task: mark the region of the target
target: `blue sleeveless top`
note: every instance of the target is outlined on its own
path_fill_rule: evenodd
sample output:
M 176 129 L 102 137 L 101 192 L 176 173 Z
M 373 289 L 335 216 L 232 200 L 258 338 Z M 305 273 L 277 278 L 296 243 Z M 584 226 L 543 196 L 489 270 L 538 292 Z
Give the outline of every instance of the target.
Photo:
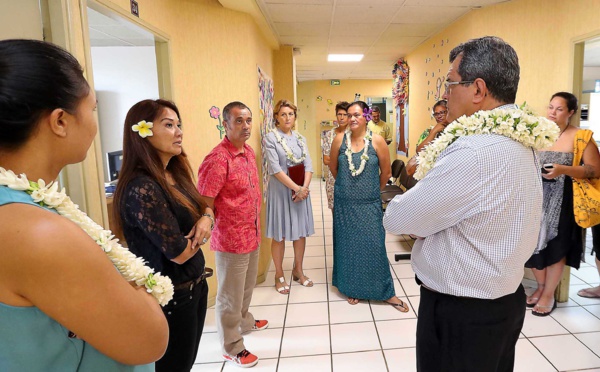
M 130 366 L 119 363 L 104 355 L 83 340 L 69 337 L 69 331 L 64 327 L 49 317 L 36 307 L 17 307 L 0 303 L 0 371 L 6 372 L 19 371 L 61 371 L 99 371 L 147 372 L 154 371 L 154 363 L 141 366 Z M 0 185 L 0 206 L 12 203 L 21 203 L 40 206 L 33 202 L 30 196 L 24 192 L 11 189 Z

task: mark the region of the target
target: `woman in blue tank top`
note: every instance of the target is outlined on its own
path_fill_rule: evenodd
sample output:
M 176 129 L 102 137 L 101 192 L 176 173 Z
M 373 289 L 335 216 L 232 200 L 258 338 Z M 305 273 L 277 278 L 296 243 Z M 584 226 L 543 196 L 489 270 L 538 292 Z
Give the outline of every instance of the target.
M 49 43 L 29 40 L 0 40 L 0 336 L 0 371 L 153 371 L 153 362 L 163 354 L 167 344 L 168 327 L 158 302 L 144 289 L 128 283 L 119 273 L 96 242 L 81 228 L 43 203 L 36 203 L 36 191 L 27 193 L 22 190 L 30 185 L 18 183 L 14 174 L 25 174 L 29 180 L 44 180 L 46 184 L 56 179 L 63 166 L 83 161 L 97 132 L 95 95 L 85 80 L 81 66 L 69 53 Z

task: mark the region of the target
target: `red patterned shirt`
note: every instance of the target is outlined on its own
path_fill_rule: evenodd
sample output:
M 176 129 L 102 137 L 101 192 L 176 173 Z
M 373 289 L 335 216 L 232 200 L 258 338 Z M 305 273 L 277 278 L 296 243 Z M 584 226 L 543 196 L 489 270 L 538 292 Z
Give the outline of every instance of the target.
M 201 195 L 214 199 L 215 226 L 211 238 L 211 250 L 239 254 L 249 253 L 257 249 L 261 241 L 260 226 L 261 194 L 255 154 L 252 148 L 245 143 L 243 152 L 238 149 L 225 137 L 222 142 L 218 145 L 206 156 L 199 169 L 197 189 Z

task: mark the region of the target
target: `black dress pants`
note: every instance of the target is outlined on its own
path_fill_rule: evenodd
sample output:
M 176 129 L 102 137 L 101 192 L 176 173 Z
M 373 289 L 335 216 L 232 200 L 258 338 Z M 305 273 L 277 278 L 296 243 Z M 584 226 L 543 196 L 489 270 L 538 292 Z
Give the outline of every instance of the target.
M 421 372 L 463 371 L 484 372 L 496 372 L 514 371 L 515 346 L 524 322 L 526 293 L 520 284 L 516 292 L 494 300 L 487 300 L 452 296 L 432 291 L 422 286 L 417 328 L 417 370 Z
M 192 368 L 196 358 L 200 341 L 202 335 L 207 309 L 208 286 L 205 279 L 191 289 L 186 289 L 176 290 L 173 299 L 162 309 L 165 315 L 169 326 L 169 343 L 165 354 L 160 360 L 155 363 L 155 370 L 158 372 L 189 372 Z

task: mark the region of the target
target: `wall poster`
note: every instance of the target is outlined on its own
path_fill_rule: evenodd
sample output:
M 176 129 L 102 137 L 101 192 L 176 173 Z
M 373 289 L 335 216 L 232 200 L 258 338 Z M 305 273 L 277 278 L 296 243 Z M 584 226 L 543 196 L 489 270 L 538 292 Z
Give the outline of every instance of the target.
M 266 198 L 269 178 L 266 152 L 266 135 L 274 128 L 273 117 L 273 81 L 261 68 L 257 66 L 258 78 L 259 102 L 260 113 L 259 111 L 261 140 L 262 168 L 263 189 L 262 191 L 263 201 L 266 202 Z

